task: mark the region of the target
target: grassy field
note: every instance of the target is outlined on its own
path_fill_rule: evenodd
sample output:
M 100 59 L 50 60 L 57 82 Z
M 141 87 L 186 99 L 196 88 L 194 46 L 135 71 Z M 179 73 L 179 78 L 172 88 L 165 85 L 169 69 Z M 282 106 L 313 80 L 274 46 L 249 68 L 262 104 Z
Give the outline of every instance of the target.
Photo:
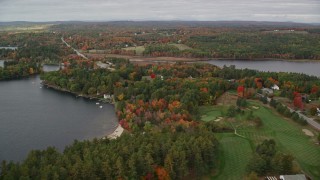
M 253 126 L 246 126 L 242 121 L 246 121 L 245 118 L 237 117 L 235 121 L 231 123 L 237 128 L 237 133 L 245 137 L 246 139 L 235 136 L 227 135 L 224 133 L 216 135 L 220 140 L 222 149 L 224 153 L 220 159 L 224 159 L 224 163 L 221 164 L 218 176 L 215 178 L 222 179 L 235 179 L 235 177 L 243 177 L 245 173 L 244 169 L 247 163 L 254 148 L 254 144 L 257 144 L 261 142 L 265 139 L 274 139 L 277 144 L 277 148 L 284 153 L 289 153 L 293 155 L 303 171 L 314 179 L 320 179 L 320 147 L 314 143 L 314 138 L 307 137 L 301 130 L 308 127 L 303 127 L 289 120 L 286 120 L 269 108 L 265 107 L 258 103 L 251 103 L 249 104 L 259 107 L 259 109 L 254 110 L 253 114 L 260 117 L 263 122 L 263 126 L 258 129 Z M 208 116 L 202 118 L 205 121 L 209 119 L 210 109 L 212 110 L 212 118 L 218 114 L 218 111 L 222 109 L 221 105 L 218 107 L 211 107 L 201 108 L 201 112 Z M 245 155 L 241 164 L 236 162 L 238 157 L 232 157 L 234 156 L 249 152 L 250 155 Z M 234 160 L 230 157 L 236 158 Z
M 172 45 L 176 47 L 180 50 L 182 51 L 183 50 L 192 49 L 192 48 L 184 44 L 180 44 L 170 43 L 170 45 Z
M 212 120 L 216 120 L 219 117 L 221 117 L 223 113 L 222 112 L 224 111 L 224 107 L 220 106 L 214 106 L 216 107 L 210 106 L 204 106 L 200 107 L 200 113 L 202 114 L 201 119 L 202 121 L 206 121 L 207 122 Z
M 53 24 L 27 24 L 23 25 L 12 25 L 4 26 L 0 26 L 0 31 L 10 31 L 18 33 L 21 32 L 25 32 L 23 33 L 30 32 L 43 32 L 48 30 Z
M 243 179 L 246 173 L 246 166 L 245 166 L 249 161 L 253 153 L 250 145 L 249 141 L 243 138 L 233 135 L 235 134 L 229 133 L 219 133 L 221 134 L 217 134 L 217 139 L 218 138 L 221 145 L 221 153 L 222 153 L 219 158 L 220 164 L 220 170 L 218 174 L 216 176 L 212 177 L 212 179 L 223 180 L 236 180 Z
M 134 47 L 122 48 L 125 50 L 135 50 L 136 51 L 136 55 L 142 55 L 145 50 L 145 47 L 143 46 L 136 46 L 138 47 Z

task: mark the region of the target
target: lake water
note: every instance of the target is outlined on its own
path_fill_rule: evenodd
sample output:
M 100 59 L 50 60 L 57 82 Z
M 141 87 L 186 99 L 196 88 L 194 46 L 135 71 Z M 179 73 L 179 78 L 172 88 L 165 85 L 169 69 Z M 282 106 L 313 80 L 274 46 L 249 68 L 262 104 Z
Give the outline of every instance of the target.
M 320 62 L 313 61 L 304 62 L 290 61 L 268 60 L 269 61 L 263 60 L 210 60 L 209 63 L 212 64 L 216 65 L 220 67 L 227 65 L 227 66 L 234 65 L 239 69 L 244 69 L 244 68 L 260 70 L 261 71 L 283 72 L 294 72 L 303 73 L 320 77 Z
M 20 80 L 4 81 L 0 82 L 0 160 L 8 160 L 19 161 L 24 159 L 29 151 L 33 149 L 44 149 L 49 146 L 54 146 L 61 150 L 67 145 L 70 145 L 75 139 L 80 140 L 97 138 L 101 138 L 106 135 L 112 133 L 118 124 L 116 118 L 113 105 L 108 104 L 104 104 L 101 110 L 96 102 L 81 98 L 77 98 L 73 95 L 56 91 L 41 86 L 39 77 L 35 76 L 27 79 Z M 57 69 L 57 66 L 45 66 L 45 70 L 49 71 Z

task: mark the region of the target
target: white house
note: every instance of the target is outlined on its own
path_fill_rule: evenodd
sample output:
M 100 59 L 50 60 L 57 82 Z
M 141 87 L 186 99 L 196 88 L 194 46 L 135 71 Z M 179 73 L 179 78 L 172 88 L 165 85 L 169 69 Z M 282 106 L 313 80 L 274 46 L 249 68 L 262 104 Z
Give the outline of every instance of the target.
M 107 94 L 104 94 L 104 99 L 111 99 L 111 95 Z
M 280 90 L 279 86 L 275 84 L 271 87 L 271 89 L 276 90 Z

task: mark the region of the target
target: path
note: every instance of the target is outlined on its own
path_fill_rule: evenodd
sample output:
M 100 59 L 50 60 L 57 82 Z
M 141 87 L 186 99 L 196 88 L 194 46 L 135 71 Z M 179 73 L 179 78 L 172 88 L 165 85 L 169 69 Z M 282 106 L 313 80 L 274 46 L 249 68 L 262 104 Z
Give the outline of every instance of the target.
M 61 37 L 62 42 L 65 44 L 66 44 L 66 46 L 70 48 L 75 52 L 76 52 L 77 55 L 87 60 L 89 59 L 85 56 L 86 55 L 81 54 L 78 50 L 74 48 L 65 41 L 63 37 Z

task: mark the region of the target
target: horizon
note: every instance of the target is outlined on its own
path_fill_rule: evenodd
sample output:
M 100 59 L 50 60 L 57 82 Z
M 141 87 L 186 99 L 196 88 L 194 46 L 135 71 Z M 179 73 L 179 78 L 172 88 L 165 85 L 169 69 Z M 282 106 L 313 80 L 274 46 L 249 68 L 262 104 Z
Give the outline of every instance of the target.
M 112 1 L 93 0 L 89 2 L 82 0 L 71 0 L 66 2 L 62 0 L 58 0 L 55 2 L 44 0 L 4 0 L 0 2 L 0 22 L 13 22 L 17 21 L 38 22 L 73 21 L 96 22 L 125 21 L 255 21 L 278 22 L 312 23 L 320 23 L 320 2 L 316 0 L 305 0 L 303 3 L 298 0 L 285 0 L 280 2 L 275 0 L 246 0 L 239 2 L 235 0 L 219 0 L 214 2 L 206 0 L 192 0 L 188 1 L 184 0 L 168 1 L 170 0 L 157 1 L 135 0 L 128 2 L 122 0 Z
M 169 22 L 190 22 L 217 23 L 221 22 L 222 23 L 234 23 L 232 22 L 241 23 L 270 23 L 279 24 L 284 23 L 301 24 L 320 25 L 320 22 L 304 22 L 284 21 L 261 21 L 241 20 L 211 20 L 213 21 L 207 20 L 104 20 L 72 20 L 52 21 L 22 21 L 16 20 L 18 21 L 0 21 L 0 23 L 103 23 L 122 22 Z

